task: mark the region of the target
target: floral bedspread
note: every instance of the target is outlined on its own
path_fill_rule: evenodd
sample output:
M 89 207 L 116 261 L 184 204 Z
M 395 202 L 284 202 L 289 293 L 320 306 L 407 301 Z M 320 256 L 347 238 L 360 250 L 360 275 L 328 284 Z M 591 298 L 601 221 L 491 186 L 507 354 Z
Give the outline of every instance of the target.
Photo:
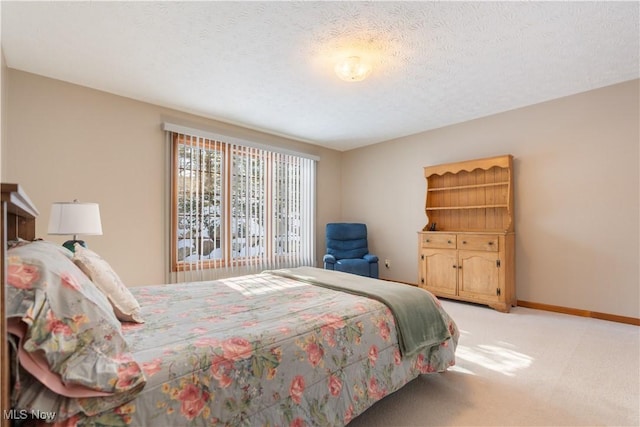
M 287 278 L 264 273 L 215 281 L 131 288 L 141 307 L 145 324 L 123 323 L 124 335 L 136 360 L 146 375 L 147 383 L 143 391 L 133 400 L 110 411 L 87 419 L 78 414 L 65 425 L 206 426 L 343 426 L 383 397 L 395 391 L 420 374 L 442 371 L 454 364 L 454 352 L 459 334 L 455 324 L 438 304 L 438 309 L 449 326 L 451 338 L 408 359 L 400 356 L 393 316 L 385 305 L 372 299 L 315 286 Z

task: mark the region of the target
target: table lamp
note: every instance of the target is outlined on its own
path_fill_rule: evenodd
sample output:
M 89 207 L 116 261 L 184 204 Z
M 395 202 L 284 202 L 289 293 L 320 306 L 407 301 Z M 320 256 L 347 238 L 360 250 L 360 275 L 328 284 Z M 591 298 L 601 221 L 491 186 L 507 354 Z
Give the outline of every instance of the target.
M 75 199 L 73 202 L 56 202 L 52 204 L 51 212 L 48 230 L 48 234 L 53 235 L 73 235 L 73 240 L 68 240 L 62 245 L 73 252 L 75 242 L 86 248 L 86 243 L 82 240 L 78 240 L 78 235 L 102 235 L 102 231 L 99 207 L 98 203 L 82 203 Z

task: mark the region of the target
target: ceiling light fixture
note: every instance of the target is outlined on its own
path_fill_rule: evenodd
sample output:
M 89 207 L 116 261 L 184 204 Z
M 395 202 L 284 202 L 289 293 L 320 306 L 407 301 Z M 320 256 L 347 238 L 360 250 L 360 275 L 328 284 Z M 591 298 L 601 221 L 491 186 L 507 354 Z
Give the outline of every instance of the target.
M 344 81 L 353 82 L 361 81 L 368 77 L 372 70 L 371 64 L 362 61 L 361 57 L 355 56 L 350 56 L 336 64 L 334 69 L 338 77 Z

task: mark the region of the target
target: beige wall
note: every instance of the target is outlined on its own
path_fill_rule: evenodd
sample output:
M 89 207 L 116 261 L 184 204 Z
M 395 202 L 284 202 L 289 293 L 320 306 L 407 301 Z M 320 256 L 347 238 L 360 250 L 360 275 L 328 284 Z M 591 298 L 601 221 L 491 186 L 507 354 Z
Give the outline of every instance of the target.
M 46 226 L 52 201 L 77 199 L 100 202 L 105 235 L 85 237 L 89 245 L 109 260 L 130 286 L 165 281 L 164 249 L 165 242 L 164 141 L 160 125 L 165 119 L 194 125 L 321 156 L 318 166 L 317 259 L 324 254 L 324 223 L 338 220 L 366 222 L 369 226 L 372 251 L 392 262 L 391 270 L 380 269 L 382 277 L 408 282 L 417 281 L 417 232 L 427 222 L 424 213 L 425 187 L 422 166 L 508 153 L 515 156 L 517 293 L 520 300 L 577 308 L 640 318 L 639 229 L 639 84 L 637 80 L 343 153 L 278 138 L 121 97 L 6 68 L 3 72 L 3 114 L 2 180 L 20 182 L 42 212 L 37 235 L 61 242 L 62 237 L 46 236 Z
M 4 176 L 3 170 L 5 167 L 5 157 L 2 156 L 5 148 L 6 134 L 6 112 L 7 88 L 6 77 L 8 73 L 4 51 L 1 45 L 2 33 L 2 7 L 0 7 L 0 177 Z
M 516 285 L 519 300 L 576 308 L 640 318 L 639 231 L 639 147 L 640 135 L 639 80 L 596 90 L 343 153 L 342 168 L 342 219 L 364 221 L 369 226 L 372 249 L 381 259 L 389 258 L 392 262 L 390 271 L 381 266 L 381 276 L 413 283 L 417 281 L 417 233 L 426 223 L 424 208 L 426 183 L 422 174 L 422 166 L 510 153 L 515 157 Z
M 6 83 L 5 83 L 8 71 L 3 51 L 0 47 L 0 177 L 4 176 L 2 171 L 5 167 L 5 158 L 3 154 L 6 137 L 5 138 L 6 122 L 6 110 L 7 112 L 6 104 L 7 96 Z
M 8 68 L 7 79 L 8 93 L 6 119 L 8 139 L 2 149 L 2 156 L 7 159 L 2 174 L 2 181 L 21 183 L 41 213 L 37 226 L 37 236 L 62 243 L 66 236 L 46 236 L 51 202 L 74 200 L 99 202 L 104 234 L 100 236 L 83 236 L 89 246 L 108 260 L 129 286 L 165 282 L 166 208 L 164 135 L 160 127 L 164 120 L 201 127 L 233 136 L 320 156 L 317 170 L 318 192 L 317 228 L 319 237 L 323 235 L 324 223 L 339 219 L 340 152 L 267 135 L 94 90 Z M 317 241 L 317 255 L 320 260 L 324 251 L 324 239 Z

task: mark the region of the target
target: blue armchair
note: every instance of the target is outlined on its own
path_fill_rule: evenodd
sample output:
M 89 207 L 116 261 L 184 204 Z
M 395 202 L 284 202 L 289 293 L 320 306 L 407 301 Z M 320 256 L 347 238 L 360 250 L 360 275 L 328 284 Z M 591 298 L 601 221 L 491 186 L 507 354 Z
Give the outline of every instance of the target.
M 361 223 L 330 223 L 326 225 L 326 242 L 327 254 L 323 257 L 324 269 L 341 271 L 369 277 L 378 278 L 378 256 L 368 253 L 367 232 L 366 225 Z

